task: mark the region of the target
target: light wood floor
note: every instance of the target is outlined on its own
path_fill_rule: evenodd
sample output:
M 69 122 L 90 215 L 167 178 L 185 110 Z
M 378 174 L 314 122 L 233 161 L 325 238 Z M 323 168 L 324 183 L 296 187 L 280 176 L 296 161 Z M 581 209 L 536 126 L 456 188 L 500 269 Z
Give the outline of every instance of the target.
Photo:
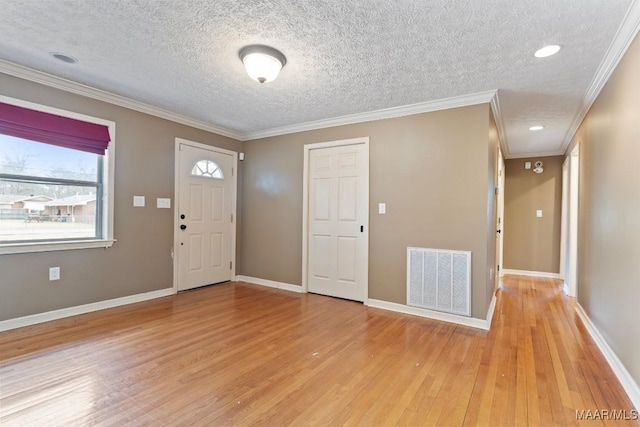
M 78 425 L 194 425 L 199 426 L 244 425 L 345 425 L 390 426 L 396 425 L 495 426 L 603 425 L 603 421 L 576 423 L 576 410 L 633 410 L 630 401 L 575 314 L 571 301 L 561 294 L 558 281 L 508 276 L 502 283 L 491 332 L 369 308 L 358 303 L 309 294 L 303 295 L 241 283 L 222 284 L 156 300 L 0 333 L 0 426 Z M 605 425 L 629 425 L 630 421 L 616 421 Z

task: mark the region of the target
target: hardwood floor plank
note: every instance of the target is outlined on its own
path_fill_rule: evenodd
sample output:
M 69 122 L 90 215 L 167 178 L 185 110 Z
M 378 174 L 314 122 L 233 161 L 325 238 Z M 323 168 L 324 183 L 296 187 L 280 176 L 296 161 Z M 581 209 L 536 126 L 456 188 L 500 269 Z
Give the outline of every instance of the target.
M 470 331 L 465 327 L 467 333 L 472 334 L 467 341 L 471 341 L 466 345 L 464 358 L 460 362 L 458 371 L 452 374 L 457 376 L 457 381 L 448 383 L 450 386 L 450 392 L 446 398 L 442 412 L 437 425 L 463 425 L 466 415 L 468 407 L 467 403 L 469 400 L 473 391 L 474 384 L 478 374 L 478 368 L 484 349 L 483 343 L 486 338 L 486 333 L 482 332 Z
M 34 425 L 97 426 L 316 425 L 320 426 L 513 425 L 545 426 L 558 425 L 640 425 L 634 421 L 576 421 L 576 410 L 632 410 L 631 403 L 574 311 L 574 302 L 562 294 L 558 280 L 506 276 L 499 289 L 491 332 L 372 308 L 353 302 L 309 294 L 298 294 L 241 283 L 226 283 L 155 300 L 101 311 L 0 333 L 0 426 Z
M 515 410 L 514 421 L 528 419 L 528 413 L 527 406 L 528 402 L 527 393 L 527 364 L 530 363 L 527 359 L 526 327 L 523 322 L 519 322 L 518 331 L 516 357 L 516 381 L 514 395 L 515 393 Z

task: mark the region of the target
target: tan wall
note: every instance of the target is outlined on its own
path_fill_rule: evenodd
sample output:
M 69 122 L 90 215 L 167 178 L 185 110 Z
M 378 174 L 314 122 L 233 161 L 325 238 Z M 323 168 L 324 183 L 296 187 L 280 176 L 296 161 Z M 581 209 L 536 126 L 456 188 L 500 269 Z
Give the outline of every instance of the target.
M 61 91 L 0 73 L 0 94 L 109 120 L 116 122 L 115 207 L 115 237 L 118 241 L 110 250 L 94 249 L 0 256 L 0 320 L 18 317 L 172 287 L 173 209 L 155 209 L 156 197 L 174 197 L 174 140 L 178 137 L 237 151 L 243 146 L 241 142 L 113 105 Z M 48 267 L 61 266 L 61 281 L 48 282 Z M 132 204 L 133 194 L 147 196 L 147 207 L 133 209 Z
M 580 142 L 579 218 L 578 251 L 578 279 L 577 294 L 579 303 L 634 379 L 640 385 L 640 274 L 640 39 L 636 38 L 587 115 L 572 143 Z
M 472 313 L 474 317 L 485 319 L 487 311 L 487 200 L 489 156 L 493 143 L 488 146 L 489 104 L 462 108 L 268 138 L 245 143 L 245 149 L 242 222 L 243 226 L 241 261 L 243 275 L 301 285 L 303 169 L 303 144 L 370 136 L 370 205 L 369 298 L 406 304 L 406 246 L 466 250 L 473 251 L 473 272 Z M 387 203 L 387 215 L 379 215 L 376 210 L 379 202 Z
M 559 273 L 560 257 L 562 178 L 562 168 L 563 156 L 513 159 L 505 160 L 505 207 L 503 232 L 504 236 L 504 269 L 509 269 L 555 273 Z M 536 160 L 544 161 L 544 172 L 538 175 L 532 171 Z M 532 162 L 532 169 L 527 170 L 523 167 L 527 161 Z M 536 210 L 542 210 L 542 218 L 536 217 Z

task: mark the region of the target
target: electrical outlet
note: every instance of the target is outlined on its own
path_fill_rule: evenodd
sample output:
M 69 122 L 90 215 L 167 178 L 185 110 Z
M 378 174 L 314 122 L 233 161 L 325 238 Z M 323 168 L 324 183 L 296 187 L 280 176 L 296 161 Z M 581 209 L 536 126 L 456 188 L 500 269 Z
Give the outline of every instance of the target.
M 60 280 L 60 267 L 53 267 L 49 268 L 49 280 L 52 281 Z

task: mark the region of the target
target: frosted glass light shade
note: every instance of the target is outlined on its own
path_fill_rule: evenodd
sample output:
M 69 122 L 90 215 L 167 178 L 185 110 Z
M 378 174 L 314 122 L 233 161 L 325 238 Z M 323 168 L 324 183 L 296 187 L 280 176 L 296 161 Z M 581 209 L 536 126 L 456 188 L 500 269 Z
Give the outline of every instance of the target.
M 283 65 L 275 58 L 265 54 L 257 53 L 246 55 L 243 61 L 248 74 L 251 78 L 261 83 L 273 81 L 278 75 Z
M 261 83 L 269 82 L 276 79 L 280 71 L 286 62 L 284 55 L 275 49 L 266 46 L 256 45 L 244 47 L 240 52 L 240 57 L 246 69 L 248 75 L 253 79 Z

